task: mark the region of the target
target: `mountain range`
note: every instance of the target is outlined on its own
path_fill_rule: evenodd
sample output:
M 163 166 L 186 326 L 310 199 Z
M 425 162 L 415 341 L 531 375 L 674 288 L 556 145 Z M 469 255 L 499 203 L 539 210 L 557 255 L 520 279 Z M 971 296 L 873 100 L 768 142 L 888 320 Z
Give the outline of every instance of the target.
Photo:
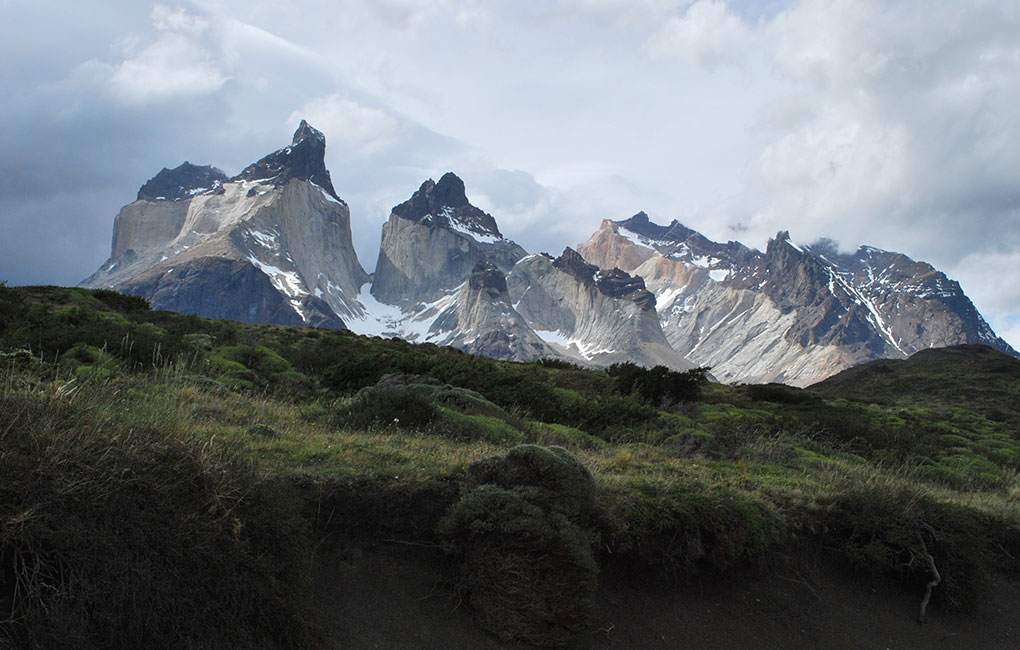
M 995 335 L 957 283 L 925 262 L 867 246 L 845 255 L 830 241 L 800 246 L 780 231 L 762 253 L 736 242 L 716 243 L 675 221 L 657 226 L 644 212 L 622 221 L 605 220 L 589 240 L 558 255 L 532 254 L 502 235 L 494 218 L 469 202 L 463 181 L 451 172 L 423 183 L 408 200 L 394 207 L 384 227 L 374 274 L 366 273 L 353 248 L 349 208 L 335 190 L 324 160 L 325 136 L 302 120 L 289 145 L 264 157 L 231 178 L 215 167 L 185 164 L 158 172 L 115 217 L 111 257 L 82 284 L 146 297 L 154 308 L 247 322 L 346 328 L 359 333 L 453 346 L 474 354 L 524 362 L 555 357 L 588 367 L 624 362 L 683 370 L 706 365 L 719 381 L 811 384 L 859 363 L 880 358 L 903 358 L 927 348 L 978 342 L 1017 356 L 1007 343 Z

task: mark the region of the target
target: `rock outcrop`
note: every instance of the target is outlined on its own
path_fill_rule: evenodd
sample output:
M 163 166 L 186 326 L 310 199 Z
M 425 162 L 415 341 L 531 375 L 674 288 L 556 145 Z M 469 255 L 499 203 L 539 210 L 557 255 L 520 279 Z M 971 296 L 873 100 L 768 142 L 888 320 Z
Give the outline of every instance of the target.
M 663 334 L 655 307 L 655 298 L 645 287 L 642 279 L 617 269 L 607 271 L 585 262 L 576 251 L 568 248 L 556 259 L 546 255 L 531 255 L 520 261 L 508 275 L 507 284 L 515 307 L 533 329 L 563 356 L 581 358 L 595 365 L 606 366 L 618 362 L 628 361 L 647 366 L 663 365 L 676 369 L 689 369 L 694 367 L 672 349 Z
M 839 255 L 828 242 L 803 247 L 793 243 L 785 231 L 778 234 L 763 253 L 734 242 L 716 244 L 675 221 L 666 227 L 651 223 L 643 212 L 624 222 L 605 221 L 596 233 L 577 249 L 588 261 L 602 266 L 616 267 L 642 277 L 657 298 L 662 329 L 674 350 L 696 364 L 711 367 L 714 375 L 724 381 L 781 382 L 805 386 L 858 363 L 877 358 L 904 358 L 920 349 L 972 342 L 984 343 L 1008 352 L 1012 349 L 994 334 L 955 282 L 928 265 L 902 255 L 864 246 L 852 255 Z
M 560 355 L 540 338 L 510 303 L 505 276 L 492 262 L 480 261 L 471 272 L 468 279 L 457 292 L 452 304 L 436 314 L 429 331 L 429 340 L 459 348 L 469 353 L 507 360 L 532 361 Z
M 377 301 L 406 309 L 435 300 L 464 282 L 479 261 L 489 261 L 505 274 L 526 253 L 519 245 L 502 237 L 493 218 L 468 202 L 463 181 L 451 173 L 446 173 L 437 184 L 431 180 L 425 181 L 409 200 L 395 207 L 383 229 L 381 245 L 371 292 Z
M 83 285 L 119 289 L 147 297 L 154 307 L 213 317 L 230 317 L 257 322 L 339 327 L 343 321 L 363 314 L 357 295 L 369 278 L 358 261 L 352 242 L 348 207 L 336 194 L 324 164 L 325 138 L 303 120 L 289 146 L 270 154 L 227 181 L 217 169 L 186 164 L 174 170 L 164 170 L 141 188 L 138 200 L 124 207 L 115 220 L 111 257 Z M 267 282 L 277 296 L 265 293 Z M 290 313 L 279 306 L 290 305 Z

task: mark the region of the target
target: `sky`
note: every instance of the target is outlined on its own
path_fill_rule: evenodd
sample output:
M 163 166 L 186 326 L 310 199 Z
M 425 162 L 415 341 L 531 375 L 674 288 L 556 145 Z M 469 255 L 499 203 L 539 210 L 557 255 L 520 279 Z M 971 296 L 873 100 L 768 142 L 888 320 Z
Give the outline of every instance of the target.
M 658 224 L 675 219 L 717 241 L 737 240 L 760 249 L 781 229 L 803 244 L 828 236 L 848 252 L 865 243 L 927 261 L 957 280 L 998 334 L 1020 348 L 1020 0 L 695 0 L 204 0 L 150 3 L 138 0 L 0 0 L 0 279 L 14 284 L 77 284 L 109 257 L 114 216 L 158 170 L 188 162 L 215 165 L 230 174 L 287 143 L 302 118 L 327 135 L 326 161 L 337 191 L 350 205 L 355 245 L 363 266 L 374 268 L 382 223 L 425 180 L 452 170 L 465 180 L 470 201 L 494 215 L 503 233 L 531 252 L 558 253 L 587 239 L 604 219 L 623 219 L 643 210 Z

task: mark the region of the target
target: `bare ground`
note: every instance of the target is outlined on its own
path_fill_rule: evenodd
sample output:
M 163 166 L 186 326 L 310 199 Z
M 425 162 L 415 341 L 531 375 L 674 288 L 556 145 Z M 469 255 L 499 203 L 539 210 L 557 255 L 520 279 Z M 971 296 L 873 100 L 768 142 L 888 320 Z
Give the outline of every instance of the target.
M 1020 579 L 993 578 L 985 598 L 966 614 L 950 614 L 942 608 L 930 608 L 927 625 L 915 622 L 923 590 L 849 572 L 823 559 L 821 554 L 804 550 L 776 556 L 769 567 L 737 572 L 695 584 L 669 585 L 625 575 L 604 575 L 600 592 L 600 615 L 589 641 L 593 650 L 685 649 L 806 650 L 909 650 L 913 649 L 1012 650 L 1020 646 Z M 474 626 L 470 609 L 458 599 L 448 581 L 454 572 L 436 548 L 392 541 L 334 540 L 320 551 L 317 569 L 317 613 L 326 634 L 325 647 L 349 650 L 521 650 L 523 646 L 504 643 Z

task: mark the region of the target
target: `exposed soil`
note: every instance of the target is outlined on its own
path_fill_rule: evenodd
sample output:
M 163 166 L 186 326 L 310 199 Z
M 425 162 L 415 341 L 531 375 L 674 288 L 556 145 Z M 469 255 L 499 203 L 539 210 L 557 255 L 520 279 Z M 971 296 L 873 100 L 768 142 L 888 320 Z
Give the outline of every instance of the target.
M 807 650 L 828 649 L 908 650 L 912 649 L 1011 650 L 1020 645 L 1020 580 L 995 577 L 989 586 L 986 598 L 966 614 L 949 614 L 944 608 L 930 607 L 926 625 L 915 622 L 923 590 L 848 572 L 813 552 L 801 551 L 776 557 L 770 567 L 737 572 L 695 584 L 671 586 L 630 576 L 603 575 L 600 597 L 600 615 L 590 640 L 592 650 L 686 649 Z M 449 582 L 455 568 L 446 564 L 439 549 L 391 541 L 344 540 L 331 542 L 320 552 L 317 570 L 318 615 L 328 636 L 326 647 L 349 650 L 521 650 L 523 646 L 504 643 L 474 626 L 469 607 L 458 599 Z

